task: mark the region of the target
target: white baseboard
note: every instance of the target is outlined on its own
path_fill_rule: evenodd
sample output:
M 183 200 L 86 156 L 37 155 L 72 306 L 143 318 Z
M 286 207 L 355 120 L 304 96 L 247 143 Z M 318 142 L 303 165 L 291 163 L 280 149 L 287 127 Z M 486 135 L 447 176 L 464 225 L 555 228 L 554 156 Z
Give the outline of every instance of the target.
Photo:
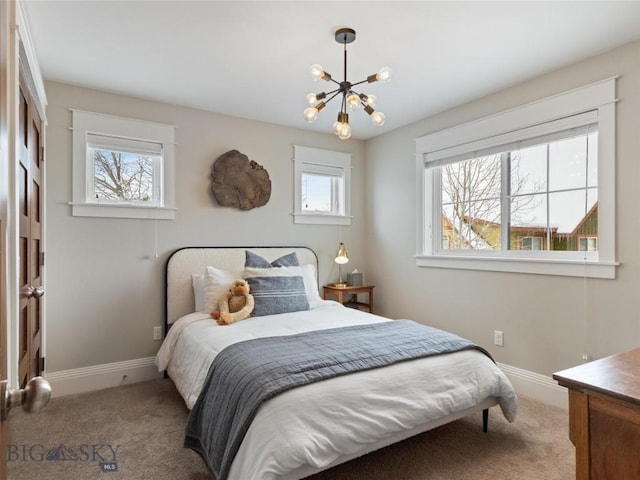
M 74 394 L 83 393 L 126 384 L 152 380 L 162 377 L 154 363 L 154 357 L 131 360 L 55 372 L 45 373 L 45 378 L 52 384 L 52 397 L 59 397 Z M 552 378 L 505 364 L 497 363 L 498 367 L 507 375 L 517 393 L 534 399 L 546 404 L 561 408 L 568 409 L 567 389 L 558 385 Z
M 552 378 L 505 364 L 497 363 L 498 367 L 504 372 L 511 382 L 516 392 L 517 393 L 539 401 L 543 403 L 568 410 L 568 398 L 567 389 L 558 385 Z
M 53 398 L 74 394 L 83 393 L 117 386 L 125 384 L 152 380 L 162 377 L 154 363 L 154 357 L 138 359 L 53 372 L 45 372 L 45 377 L 51 385 Z

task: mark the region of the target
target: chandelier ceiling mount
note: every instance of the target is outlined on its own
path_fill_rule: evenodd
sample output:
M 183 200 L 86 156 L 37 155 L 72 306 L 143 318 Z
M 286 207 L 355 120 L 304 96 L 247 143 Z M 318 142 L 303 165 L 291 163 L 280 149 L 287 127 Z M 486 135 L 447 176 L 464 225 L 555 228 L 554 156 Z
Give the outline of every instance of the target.
M 364 80 L 352 84 L 347 79 L 347 45 L 355 41 L 356 37 L 356 31 L 350 28 L 340 28 L 335 33 L 335 40 L 344 46 L 344 79 L 341 83 L 336 80 L 318 64 L 311 65 L 309 70 L 315 82 L 321 79 L 335 84 L 337 88 L 328 92 L 312 93 L 307 94 L 306 99 L 309 106 L 304 112 L 304 119 L 310 123 L 316 120 L 319 112 L 336 96 L 342 96 L 341 107 L 336 121 L 333 125 L 333 131 L 340 139 L 348 139 L 351 135 L 351 130 L 347 108 L 351 111 L 357 110 L 362 106 L 364 110 L 371 118 L 374 125 L 383 126 L 386 116 L 381 112 L 374 110 L 376 99 L 375 95 L 356 92 L 353 87 L 366 83 L 380 82 L 385 84 L 391 80 L 391 70 L 388 66 L 381 68 L 378 73 L 370 75 Z

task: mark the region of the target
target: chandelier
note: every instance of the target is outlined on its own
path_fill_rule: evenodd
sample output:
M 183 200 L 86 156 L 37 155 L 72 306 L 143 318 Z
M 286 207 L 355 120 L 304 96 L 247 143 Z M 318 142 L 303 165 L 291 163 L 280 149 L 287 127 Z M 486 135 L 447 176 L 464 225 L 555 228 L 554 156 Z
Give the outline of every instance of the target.
M 362 106 L 364 110 L 371 118 L 373 124 L 377 126 L 383 126 L 385 119 L 384 113 L 374 110 L 376 99 L 375 95 L 356 92 L 353 87 L 365 83 L 381 82 L 386 83 L 390 81 L 392 72 L 389 67 L 382 67 L 377 74 L 370 75 L 364 80 L 352 84 L 347 79 L 347 44 L 352 43 L 356 37 L 355 29 L 347 28 L 340 28 L 335 33 L 335 41 L 344 45 L 344 79 L 341 83 L 336 80 L 318 64 L 311 65 L 309 70 L 315 82 L 320 79 L 336 84 L 338 88 L 328 92 L 314 93 L 307 94 L 306 99 L 309 107 L 304 110 L 304 119 L 310 123 L 316 120 L 319 112 L 334 98 L 341 94 L 342 98 L 341 108 L 336 121 L 333 125 L 333 131 L 341 139 L 348 139 L 351 135 L 351 130 L 347 108 L 351 111 L 355 111 Z

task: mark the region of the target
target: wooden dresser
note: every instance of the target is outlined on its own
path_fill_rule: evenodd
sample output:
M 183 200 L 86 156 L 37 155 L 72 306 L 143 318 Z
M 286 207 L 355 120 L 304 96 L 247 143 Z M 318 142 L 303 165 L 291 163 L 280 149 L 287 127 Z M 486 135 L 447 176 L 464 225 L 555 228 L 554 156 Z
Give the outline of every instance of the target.
M 553 377 L 560 385 L 568 388 L 569 398 L 569 436 L 576 449 L 576 480 L 640 480 L 640 348 L 631 351 L 615 355 L 555 373 Z

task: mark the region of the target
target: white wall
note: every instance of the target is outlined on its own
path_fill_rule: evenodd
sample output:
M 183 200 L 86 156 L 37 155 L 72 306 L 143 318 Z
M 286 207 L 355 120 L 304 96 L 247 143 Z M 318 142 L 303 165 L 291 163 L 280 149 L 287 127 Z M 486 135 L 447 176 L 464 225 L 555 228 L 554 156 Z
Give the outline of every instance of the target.
M 171 250 L 187 245 L 299 244 L 314 248 L 319 255 L 321 284 L 337 276 L 332 259 L 341 234 L 352 260 L 348 267 L 363 270 L 368 282 L 376 283 L 376 311 L 394 318 L 410 318 L 461 334 L 488 348 L 499 363 L 545 376 L 581 362 L 586 349 L 596 358 L 640 346 L 640 315 L 636 309 L 640 290 L 640 231 L 637 194 L 640 176 L 640 42 L 636 42 L 367 141 L 341 142 L 332 135 L 323 135 L 50 82 L 45 85 L 49 99 L 47 141 L 47 372 L 54 372 L 122 362 L 154 356 L 159 344 L 151 340 L 152 327 L 163 322 L 163 264 Z M 618 272 L 616 280 L 606 280 L 425 268 L 415 267 L 416 210 L 415 139 L 420 136 L 530 102 L 618 74 L 616 187 Z M 177 126 L 176 189 L 178 212 L 176 220 L 157 222 L 159 259 L 154 258 L 154 222 L 146 221 L 77 218 L 70 215 L 71 184 L 71 136 L 69 107 L 173 124 Z M 292 143 L 353 153 L 353 225 L 339 231 L 337 227 L 294 225 L 291 217 L 293 193 Z M 218 207 L 208 194 L 210 166 L 219 155 L 235 147 L 268 169 L 274 186 L 271 201 L 264 207 L 245 212 Z M 505 331 L 505 347 L 493 346 L 493 329 Z
M 159 342 L 152 341 L 152 327 L 163 323 L 164 294 L 163 287 L 164 264 L 170 252 L 180 247 L 201 245 L 303 245 L 315 250 L 320 260 L 320 284 L 338 279 L 333 259 L 341 236 L 350 254 L 349 268 L 364 268 L 364 196 L 365 174 L 364 141 L 343 142 L 331 134 L 325 135 L 219 115 L 47 81 L 48 108 L 46 201 L 47 229 L 47 337 L 46 342 L 47 372 L 66 371 L 151 357 L 159 347 Z M 176 125 L 176 219 L 172 221 L 132 220 L 75 217 L 71 216 L 71 120 L 69 107 Z M 352 154 L 353 224 L 346 227 L 301 225 L 293 224 L 293 144 L 343 151 Z M 272 180 L 272 196 L 266 206 L 247 211 L 219 207 L 209 192 L 211 167 L 216 158 L 231 149 L 237 149 L 266 168 Z M 156 227 L 159 258 L 154 259 Z M 93 374 L 91 369 L 84 369 L 87 375 Z
M 461 334 L 488 348 L 498 362 L 545 375 L 581 363 L 585 347 L 596 358 L 640 346 L 640 314 L 637 307 L 640 294 L 640 238 L 638 189 L 640 175 L 640 42 L 636 42 L 413 124 L 368 141 L 366 146 L 367 170 L 366 194 L 367 214 L 367 267 L 376 285 L 378 312 L 393 317 L 407 317 Z M 615 280 L 607 280 L 426 268 L 415 267 L 417 197 L 415 175 L 415 139 L 423 135 L 476 119 L 619 74 L 618 82 L 616 187 L 617 257 L 621 265 Z M 504 331 L 504 347 L 493 347 L 493 329 Z

